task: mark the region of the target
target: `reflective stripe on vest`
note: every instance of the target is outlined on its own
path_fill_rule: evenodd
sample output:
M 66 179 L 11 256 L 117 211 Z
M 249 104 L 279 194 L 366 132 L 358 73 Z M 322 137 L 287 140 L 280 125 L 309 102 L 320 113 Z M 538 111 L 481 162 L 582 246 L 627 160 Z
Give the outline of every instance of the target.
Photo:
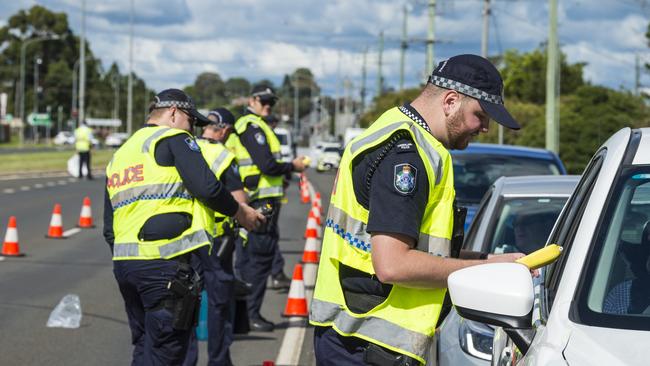
M 371 252 L 371 235 L 366 232 L 366 224 L 349 216 L 342 210 L 334 206 L 330 206 L 326 223 L 326 227 L 332 228 L 334 232 L 351 245 L 367 252 Z M 432 236 L 420 232 L 416 248 L 421 251 L 427 252 L 436 256 L 449 257 L 450 240 L 449 239 Z
M 198 231 L 186 235 L 176 240 L 158 247 L 160 257 L 164 258 L 186 250 L 206 241 L 207 240 L 211 240 L 211 236 L 205 231 Z M 140 257 L 139 245 L 138 243 L 116 243 L 114 246 L 114 257 Z
M 212 162 L 211 170 L 215 172 L 218 171 L 222 163 L 223 163 L 230 153 L 227 149 L 224 149 L 219 155 L 213 163 Z
M 392 344 L 401 349 L 425 359 L 426 353 L 421 350 L 427 350 L 431 347 L 432 339 L 420 333 L 414 332 L 394 324 L 386 320 L 374 317 L 357 318 L 352 316 L 341 310 L 341 306 L 337 304 L 313 298 L 311 304 L 310 320 L 321 323 L 333 323 L 336 328 L 341 332 L 347 334 L 352 334 L 367 335 L 371 338 L 387 344 Z
M 283 195 L 284 192 L 283 187 L 267 187 L 263 188 L 259 188 L 256 190 L 250 192 L 249 194 L 249 198 L 251 201 L 267 197 L 277 197 Z
M 139 200 L 152 200 L 172 198 L 181 198 L 191 200 L 193 198 L 181 182 L 170 184 L 155 184 L 131 188 L 117 193 L 110 199 L 113 209 L 117 209 L 126 206 Z

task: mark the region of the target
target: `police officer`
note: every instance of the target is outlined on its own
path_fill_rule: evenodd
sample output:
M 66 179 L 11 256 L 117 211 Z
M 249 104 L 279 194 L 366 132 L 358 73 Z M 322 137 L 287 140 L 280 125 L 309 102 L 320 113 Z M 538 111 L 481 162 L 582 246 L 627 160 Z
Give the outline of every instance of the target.
M 412 102 L 387 110 L 361 135 L 349 143 L 342 158 L 331 199 L 326 225 L 317 280 L 311 305 L 310 323 L 315 325 L 315 354 L 318 365 L 413 365 L 426 363 L 445 294 L 448 274 L 458 269 L 487 262 L 512 261 L 524 255 L 520 253 L 488 257 L 479 253 L 462 252 L 461 259 L 449 257 L 462 243 L 451 243 L 453 229 L 464 224 L 454 218 L 454 195 L 452 161 L 448 149 L 464 149 L 472 138 L 487 131 L 490 117 L 508 128 L 516 129 L 520 127 L 503 106 L 503 82 L 497 70 L 487 59 L 473 55 L 458 55 L 440 63 L 419 96 Z
M 284 267 L 285 261 L 278 245 L 276 248 L 272 264 L 269 288 L 278 290 L 283 289 L 287 289 L 290 287 L 291 279 L 287 277 L 284 271 Z M 263 118 L 264 120 L 273 131 L 278 126 L 279 120 L 273 113 Z M 283 188 L 285 192 L 292 178 L 292 173 L 288 171 L 283 178 Z M 278 203 L 277 210 L 277 214 L 279 217 L 281 205 L 283 203 L 286 196 L 286 191 L 283 195 L 283 199 Z M 278 236 L 280 234 L 278 230 Z
M 92 135 L 93 137 L 92 131 L 87 125 L 85 121 L 81 121 L 79 127 L 75 130 L 74 134 L 75 138 L 75 148 L 78 154 L 79 158 L 79 178 L 83 178 L 83 171 L 82 167 L 85 165 L 87 172 L 86 178 L 89 180 L 92 180 L 91 164 L 91 158 L 90 154 Z
M 124 300 L 132 336 L 134 365 L 169 365 L 183 362 L 198 308 L 200 281 L 190 263 L 198 248 L 211 245 L 214 222 L 213 210 L 236 218 L 243 226 L 252 229 L 264 221 L 264 217 L 248 206 L 238 203 L 211 171 L 201 153 L 200 148 L 190 133 L 194 125 L 202 126 L 208 123 L 208 119 L 198 113 L 191 98 L 179 89 L 168 89 L 159 93 L 150 107 L 150 113 L 146 125 L 131 136 L 124 145 L 117 150 L 106 169 L 107 178 L 104 217 L 104 237 L 112 249 L 115 277 Z
M 266 288 L 266 282 L 270 274 L 279 238 L 277 225 L 279 202 L 283 194 L 283 176 L 293 171 L 303 171 L 305 167 L 302 156 L 295 159 L 290 163 L 281 162 L 280 145 L 277 137 L 262 117 L 268 116 L 277 99 L 272 88 L 265 85 L 257 85 L 253 88 L 246 113 L 235 122 L 235 131 L 226 144 L 235 151 L 240 173 L 249 196 L 251 207 L 270 209 L 270 217 L 266 225 L 261 229 L 249 232 L 247 248 L 248 264 L 239 269 L 244 281 L 253 284 L 252 293 L 248 299 L 248 313 L 252 330 L 269 332 L 274 329 L 274 324 L 261 316 L 260 311 Z

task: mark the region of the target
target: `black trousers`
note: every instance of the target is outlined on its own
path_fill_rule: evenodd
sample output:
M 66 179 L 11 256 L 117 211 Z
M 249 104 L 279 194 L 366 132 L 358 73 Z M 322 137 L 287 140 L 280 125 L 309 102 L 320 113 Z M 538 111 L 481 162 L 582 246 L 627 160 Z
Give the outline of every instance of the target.
M 79 178 L 83 178 L 83 171 L 82 167 L 85 163 L 85 165 L 87 169 L 87 177 L 88 179 L 92 179 L 91 166 L 91 160 L 90 151 L 85 151 L 87 152 L 78 152 L 79 156 Z

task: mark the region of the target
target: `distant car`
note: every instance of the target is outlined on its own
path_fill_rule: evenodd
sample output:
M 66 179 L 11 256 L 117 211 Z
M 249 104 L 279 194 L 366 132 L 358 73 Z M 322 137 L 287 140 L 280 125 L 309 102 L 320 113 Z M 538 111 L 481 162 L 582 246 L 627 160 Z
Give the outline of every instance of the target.
M 280 127 L 275 127 L 274 131 L 280 142 L 281 160 L 285 162 L 291 162 L 295 157 L 293 151 L 293 141 L 291 133 L 288 129 Z
M 331 147 L 329 148 L 334 148 L 341 149 L 341 142 L 319 141 L 311 148 L 310 154 L 311 158 L 315 161 L 318 161 L 320 157 L 323 153 L 325 149 L 326 148 Z
M 460 206 L 464 206 L 468 208 L 465 230 L 467 231 L 473 219 L 481 199 L 495 180 L 502 176 L 545 175 L 566 175 L 566 170 L 562 162 L 556 154 L 548 150 L 543 149 L 509 145 L 503 145 L 476 143 L 472 143 L 464 150 L 451 150 L 454 173 L 454 183 L 456 194 L 456 198 Z
M 544 246 L 547 238 L 563 206 L 579 181 L 579 176 L 547 176 L 500 177 L 490 188 L 483 199 L 463 245 L 464 249 L 486 253 L 500 253 L 521 252 L 527 254 Z M 452 309 L 438 330 L 438 366 L 467 365 L 490 365 L 494 329 L 482 323 L 463 319 Z
M 74 134 L 72 132 L 68 131 L 59 131 L 55 136 L 53 140 L 54 144 L 57 145 L 69 145 L 74 144 L 75 140 Z
M 451 274 L 448 281 L 451 298 L 459 314 L 466 318 L 499 326 L 493 346 L 493 365 L 648 365 L 648 345 L 650 341 L 650 160 L 650 128 L 634 129 L 624 128 L 613 135 L 595 152 L 574 192 L 565 205 L 546 243 L 564 247 L 556 261 L 542 268 L 539 278 L 532 279 L 529 270 L 522 265 L 510 263 L 494 263 L 465 268 Z
M 334 169 L 338 169 L 340 163 L 341 157 L 341 149 L 337 147 L 331 146 L 333 147 L 325 147 L 323 151 L 318 160 L 316 170 L 320 172 L 328 171 Z
M 127 133 L 115 132 L 117 133 L 112 133 L 107 136 L 105 140 L 105 145 L 109 147 L 119 147 L 129 138 L 129 134 Z

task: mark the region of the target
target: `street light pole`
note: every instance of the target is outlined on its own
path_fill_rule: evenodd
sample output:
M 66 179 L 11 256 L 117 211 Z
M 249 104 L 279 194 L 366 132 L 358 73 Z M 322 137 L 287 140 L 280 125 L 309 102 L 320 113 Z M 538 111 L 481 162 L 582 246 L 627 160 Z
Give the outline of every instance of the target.
M 34 75 L 33 79 L 34 83 L 34 94 L 33 113 L 38 113 L 38 104 L 39 82 L 39 67 L 42 63 L 42 59 L 41 58 L 37 56 L 34 60 Z
M 85 119 L 85 92 L 86 76 L 85 53 L 85 11 L 86 1 L 82 0 L 82 23 L 80 41 L 80 64 L 79 87 L 79 105 L 78 122 L 77 126 L 81 125 Z
M 20 98 L 21 102 L 20 109 L 20 117 L 22 122 L 20 130 L 20 134 L 19 139 L 21 147 L 24 141 L 25 108 L 25 69 L 26 47 L 30 44 L 41 41 L 48 40 L 57 40 L 61 38 L 57 35 L 46 35 L 48 36 L 43 36 L 24 41 L 21 46 L 21 56 L 20 79 L 20 83 L 21 87 Z

